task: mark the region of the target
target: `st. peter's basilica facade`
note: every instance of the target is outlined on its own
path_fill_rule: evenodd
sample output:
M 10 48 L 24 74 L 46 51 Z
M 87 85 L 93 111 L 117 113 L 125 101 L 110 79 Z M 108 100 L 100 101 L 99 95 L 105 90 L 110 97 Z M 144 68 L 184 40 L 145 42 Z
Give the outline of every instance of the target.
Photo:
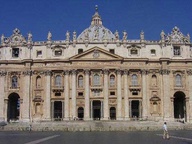
M 63 121 L 76 119 L 81 120 L 171 120 L 169 121 L 182 120 L 192 123 L 192 56 L 190 38 L 189 34 L 183 35 L 178 27 L 174 27 L 169 34 L 165 34 L 164 31 L 160 32 L 160 39 L 156 41 L 145 40 L 144 31 L 141 31 L 139 40 L 129 40 L 126 31 L 123 31 L 121 37 L 118 31 L 113 33 L 103 25 L 102 20 L 96 7 L 95 13 L 92 17 L 90 26 L 82 32 L 79 36 L 74 32 L 66 32 L 66 36 L 65 40 L 53 41 L 51 32 L 48 32 L 47 41 L 33 41 L 31 32 L 27 38 L 23 37 L 19 29 L 15 29 L 10 37 L 1 36 L 0 55 L 0 120 L 29 122 L 36 121 L 55 121 L 59 120 Z

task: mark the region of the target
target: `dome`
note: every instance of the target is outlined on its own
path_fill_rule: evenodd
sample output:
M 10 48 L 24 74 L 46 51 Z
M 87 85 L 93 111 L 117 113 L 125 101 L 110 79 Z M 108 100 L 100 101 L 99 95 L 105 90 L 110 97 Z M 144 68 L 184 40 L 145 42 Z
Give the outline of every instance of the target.
M 94 15 L 92 17 L 91 25 L 87 28 L 79 35 L 77 39 L 80 40 L 97 41 L 104 41 L 102 40 L 112 41 L 115 37 L 113 33 L 108 29 L 106 28 L 102 25 L 102 21 L 100 15 L 98 13 L 98 8 L 96 5 L 96 10 Z

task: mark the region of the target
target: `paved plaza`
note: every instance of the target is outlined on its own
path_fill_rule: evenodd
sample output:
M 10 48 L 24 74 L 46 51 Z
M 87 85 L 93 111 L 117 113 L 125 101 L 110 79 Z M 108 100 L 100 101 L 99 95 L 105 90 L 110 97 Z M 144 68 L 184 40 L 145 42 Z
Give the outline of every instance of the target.
M 8 144 L 12 143 L 17 144 L 126 144 L 178 144 L 192 144 L 192 131 L 186 130 L 179 130 L 175 131 L 170 131 L 170 139 L 165 141 L 162 137 L 162 131 L 157 131 L 127 132 L 33 132 L 35 131 L 30 132 L 24 131 L 26 132 L 10 131 L 1 131 L 0 134 L 0 144 Z

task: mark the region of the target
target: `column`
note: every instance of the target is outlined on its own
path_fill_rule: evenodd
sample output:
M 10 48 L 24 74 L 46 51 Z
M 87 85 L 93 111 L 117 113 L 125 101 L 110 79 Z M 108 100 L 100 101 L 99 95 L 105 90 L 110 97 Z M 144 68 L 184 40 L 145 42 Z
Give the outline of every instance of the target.
M 147 91 L 147 81 L 146 77 L 147 73 L 147 70 L 143 70 L 141 71 L 142 75 L 142 97 L 143 101 L 142 102 L 142 115 L 139 116 L 143 118 L 145 118 L 143 119 L 147 118 L 148 114 L 148 106 Z
M 23 88 L 23 101 L 21 109 L 22 115 L 21 120 L 25 122 L 29 122 L 30 120 L 30 109 L 31 111 L 30 106 L 30 100 L 31 96 L 30 92 L 31 78 L 31 71 L 29 70 L 24 72 L 23 71 L 24 79 L 24 85 L 22 86 Z
M 128 76 L 127 78 L 128 72 L 127 70 L 124 70 L 124 108 L 125 116 L 125 120 L 129 120 L 129 107 L 128 92 L 128 78 L 127 80 Z
M 108 94 L 109 96 L 108 91 L 108 70 L 106 69 L 103 70 L 104 74 L 104 120 L 108 120 L 109 118 L 109 105 L 108 102 L 109 104 L 108 99 Z
M 170 97 L 169 93 L 170 95 L 170 88 L 169 75 L 170 71 L 166 69 L 162 70 L 161 72 L 163 76 L 163 107 L 164 119 L 165 121 L 170 119 L 170 104 L 171 102 Z
M 50 102 L 51 98 L 51 71 L 46 71 L 45 74 L 45 98 L 44 103 L 45 101 L 44 105 L 45 103 L 44 112 L 44 116 L 45 120 L 51 120 L 51 100 Z
M 90 120 L 90 98 L 89 97 L 90 93 L 88 92 L 90 92 L 89 83 L 89 70 L 87 70 L 89 69 L 85 70 L 85 105 L 84 116 L 84 120 Z
M 51 120 L 54 120 L 54 101 L 51 101 Z
M 65 104 L 63 100 L 62 103 L 62 120 L 64 120 L 64 115 L 65 117 L 64 113 L 64 109 L 65 111 L 64 106 Z
M 77 117 L 76 110 L 76 70 L 72 70 L 72 117 Z
M 93 101 L 90 101 L 90 115 L 92 121 L 93 119 Z
M 5 119 L 4 110 L 4 106 L 5 102 L 4 104 L 5 94 L 5 88 L 6 90 L 5 84 L 6 72 L 2 71 L 0 73 L 0 86 L 1 84 L 0 89 L 0 121 L 4 121 Z M 7 114 L 7 111 L 6 112 Z
M 189 107 L 187 110 L 187 116 L 189 116 L 189 122 L 192 122 L 192 69 L 191 69 L 187 71 L 188 76 L 188 80 L 189 86 L 188 85 L 189 95 L 189 103 L 188 101 L 189 105 L 188 107 Z
M 130 100 L 129 103 L 129 117 L 132 118 L 132 100 Z
M 65 106 L 64 104 L 65 108 L 65 112 L 64 115 L 65 113 L 65 118 L 63 119 L 68 120 L 69 120 L 69 72 L 67 69 L 64 73 L 65 75 L 64 80 L 64 84 L 65 90 L 64 88 L 65 102 Z
M 122 120 L 122 96 L 121 93 L 122 95 L 121 89 L 122 91 L 121 84 L 121 70 L 117 70 L 117 120 Z

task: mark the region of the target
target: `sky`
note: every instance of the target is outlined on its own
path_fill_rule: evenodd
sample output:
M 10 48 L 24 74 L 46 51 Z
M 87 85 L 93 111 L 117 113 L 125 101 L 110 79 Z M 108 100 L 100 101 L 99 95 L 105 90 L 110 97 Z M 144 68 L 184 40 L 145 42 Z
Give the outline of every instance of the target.
M 103 21 L 103 25 L 114 33 L 117 29 L 122 39 L 122 32 L 125 30 L 128 34 L 128 39 L 140 39 L 140 32 L 143 30 L 145 34 L 145 40 L 159 40 L 161 31 L 164 30 L 165 34 L 171 33 L 172 30 L 176 25 L 184 35 L 190 34 L 192 38 L 192 0 L 0 0 L 0 35 L 4 34 L 5 37 L 9 37 L 13 34 L 13 30 L 17 27 L 25 38 L 30 31 L 33 36 L 33 41 L 47 41 L 47 35 L 49 31 L 52 33 L 52 40 L 63 40 L 67 37 L 65 35 L 68 30 L 72 34 L 73 31 L 77 31 L 77 37 L 82 31 L 90 26 L 91 19 L 95 11 L 95 5 L 98 5 L 98 11 Z

